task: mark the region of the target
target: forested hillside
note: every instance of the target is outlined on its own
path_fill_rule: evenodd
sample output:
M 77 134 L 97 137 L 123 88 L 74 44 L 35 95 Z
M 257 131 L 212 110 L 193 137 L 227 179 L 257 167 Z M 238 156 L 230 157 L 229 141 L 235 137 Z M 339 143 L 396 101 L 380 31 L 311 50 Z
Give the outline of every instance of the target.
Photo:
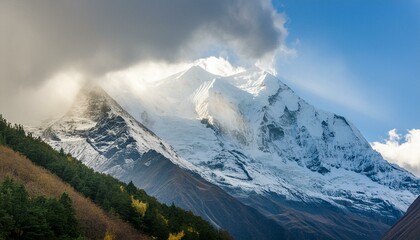
M 110 176 L 95 172 L 71 156 L 66 154 L 62 151 L 58 152 L 54 150 L 40 139 L 35 139 L 30 135 L 26 135 L 22 126 L 18 125 L 13 126 L 0 116 L 0 144 L 7 146 L 25 156 L 36 164 L 43 167 L 52 172 L 79 192 L 83 194 L 109 213 L 131 223 L 135 228 L 144 232 L 149 235 L 158 239 L 178 238 L 187 239 L 230 239 L 229 234 L 223 231 L 217 230 L 207 222 L 191 213 L 174 206 L 167 206 L 158 202 L 155 198 L 149 196 L 142 190 L 137 189 L 132 183 L 126 184 Z
M 0 146 L 0 179 L 12 178 L 15 182 L 15 185 L 23 184 L 31 199 L 40 197 L 60 199 L 64 192 L 70 197 L 72 205 L 75 211 L 75 215 L 81 235 L 89 239 L 104 239 L 105 236 L 112 236 L 116 239 L 141 239 L 150 239 L 145 234 L 141 234 L 129 224 L 116 217 L 106 213 L 91 201 L 76 191 L 69 185 L 65 183 L 55 175 L 48 171 L 40 167 L 33 164 L 30 160 L 8 148 L 4 146 Z M 61 220 L 61 216 L 54 215 L 54 220 Z M 3 235 L 4 239 L 9 239 L 7 236 Z M 40 236 L 36 239 L 46 239 Z M 26 239 L 21 236 L 20 239 Z M 13 196 L 17 197 L 18 193 Z M 12 204 L 16 205 L 16 201 Z
M 11 178 L 8 177 L 0 183 L 0 239 L 84 239 L 81 234 L 79 228 L 69 196 L 64 192 L 59 199 L 53 198 L 48 198 L 41 196 L 30 198 L 28 193 L 23 185 L 16 182 Z

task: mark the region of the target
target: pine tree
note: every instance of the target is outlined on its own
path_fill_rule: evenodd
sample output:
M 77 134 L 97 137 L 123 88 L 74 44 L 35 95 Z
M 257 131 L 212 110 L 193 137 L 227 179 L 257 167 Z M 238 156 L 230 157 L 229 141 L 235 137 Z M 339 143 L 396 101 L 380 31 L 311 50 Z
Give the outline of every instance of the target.
M 63 216 L 66 228 L 65 227 L 64 235 L 75 237 L 77 237 L 79 234 L 77 221 L 75 217 L 75 211 L 73 207 L 72 206 L 72 202 L 68 194 L 64 192 L 61 196 L 59 200 L 63 208 Z
M 68 195 L 63 193 L 60 199 L 48 198 L 41 196 L 31 199 L 28 194 L 23 185 L 17 183 L 10 178 L 6 178 L 0 185 L 0 239 L 77 239 L 80 235 L 76 218 L 75 217 L 75 212 L 71 205 L 71 201 Z
M 133 183 L 134 182 L 130 181 L 127 186 L 126 189 L 126 191 L 130 194 L 135 194 L 135 193 L 137 189 Z
M 65 156 L 66 155 L 63 148 L 60 148 L 59 153 L 61 156 Z
M 0 145 L 5 145 L 6 144 L 6 140 L 3 134 L 0 132 Z

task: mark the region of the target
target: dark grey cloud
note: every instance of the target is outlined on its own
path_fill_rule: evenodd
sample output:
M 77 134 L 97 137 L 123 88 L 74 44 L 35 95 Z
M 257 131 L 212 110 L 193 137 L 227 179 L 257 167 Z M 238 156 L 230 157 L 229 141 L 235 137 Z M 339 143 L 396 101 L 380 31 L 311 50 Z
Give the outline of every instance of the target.
M 238 56 L 255 59 L 277 48 L 282 42 L 285 33 L 276 25 L 276 16 L 268 0 L 126 0 L 122 1 L 108 0 L 43 0 L 27 1 L 1 0 L 0 5 L 0 102 L 5 98 L 1 96 L 12 95 L 13 91 L 21 87 L 35 86 L 55 73 L 64 69 L 73 68 L 88 74 L 98 74 L 124 67 L 137 62 L 151 60 L 161 60 L 171 62 L 187 60 L 196 57 L 199 50 L 205 50 L 208 44 L 217 44 L 232 49 Z

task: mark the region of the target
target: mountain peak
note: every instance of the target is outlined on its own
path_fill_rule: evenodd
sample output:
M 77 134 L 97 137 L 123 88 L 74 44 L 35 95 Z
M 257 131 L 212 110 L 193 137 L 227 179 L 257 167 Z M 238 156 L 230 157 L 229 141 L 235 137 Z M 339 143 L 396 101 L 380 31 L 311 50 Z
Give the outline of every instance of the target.
M 229 77 L 227 77 L 228 81 L 238 88 L 243 90 L 255 96 L 260 96 L 264 98 L 274 95 L 279 91 L 285 90 L 289 90 L 291 89 L 278 78 L 268 71 L 262 69 L 257 66 L 254 66 L 245 71 Z
M 213 78 L 220 77 L 209 72 L 202 67 L 197 65 L 194 65 L 182 73 L 178 78 L 182 78 L 195 79 L 211 79 Z
M 70 117 L 82 117 L 87 118 L 92 120 L 96 120 L 102 117 L 106 113 L 116 106 L 120 108 L 116 102 L 103 90 L 101 86 L 96 83 L 88 83 L 82 87 L 77 96 L 72 106 L 65 116 Z
M 88 82 L 81 88 L 78 95 L 83 95 L 90 96 L 88 95 L 104 96 L 108 96 L 108 95 L 105 91 L 98 83 L 92 82 Z
M 189 71 L 202 71 L 207 72 L 202 66 L 198 65 L 193 65 L 193 66 L 186 70 L 186 72 Z

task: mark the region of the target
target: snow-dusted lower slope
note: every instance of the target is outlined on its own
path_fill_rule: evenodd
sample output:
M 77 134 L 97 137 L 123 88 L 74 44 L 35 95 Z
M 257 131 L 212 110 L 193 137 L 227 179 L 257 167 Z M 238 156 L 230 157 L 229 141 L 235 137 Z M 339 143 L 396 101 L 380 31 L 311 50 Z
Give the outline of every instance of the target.
M 383 160 L 381 156 L 373 150 L 356 128 L 344 117 L 318 110 L 303 100 L 277 78 L 267 72 L 254 68 L 239 74 L 227 77 L 215 76 L 196 66 L 186 71 L 167 78 L 147 89 L 148 94 L 133 97 L 117 95 L 115 96 L 131 114 L 172 146 L 180 156 L 195 166 L 193 170 L 209 181 L 218 185 L 249 204 L 253 201 L 246 200 L 248 195 L 254 194 L 266 197 L 273 194 L 289 204 L 305 204 L 320 203 L 362 216 L 374 218 L 380 222 L 391 223 L 401 215 L 420 193 L 420 180 L 408 172 Z

